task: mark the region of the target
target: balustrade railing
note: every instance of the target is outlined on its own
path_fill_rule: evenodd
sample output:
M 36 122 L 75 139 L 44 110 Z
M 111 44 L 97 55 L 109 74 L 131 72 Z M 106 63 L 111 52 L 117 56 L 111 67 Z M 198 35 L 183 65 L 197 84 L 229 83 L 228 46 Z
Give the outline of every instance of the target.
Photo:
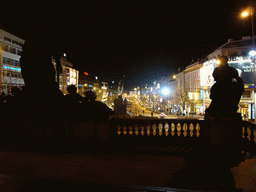
M 142 119 L 138 118 L 117 119 L 113 118 L 108 123 L 102 124 L 83 122 L 59 125 L 58 128 L 52 125 L 46 126 L 40 125 L 23 125 L 24 127 L 23 132 L 19 125 L 14 126 L 8 123 L 7 126 L 1 128 L 2 148 L 3 145 L 12 146 L 7 143 L 17 145 L 9 139 L 12 138 L 23 138 L 27 141 L 38 140 L 53 140 L 53 137 L 64 138 L 68 141 L 82 140 L 86 140 L 94 142 L 103 141 L 107 144 L 118 147 L 145 146 L 197 146 L 207 148 L 211 143 L 211 126 L 209 122 L 204 120 L 190 119 L 156 119 L 146 118 Z M 237 136 L 239 144 L 241 141 L 241 149 L 246 152 L 250 152 L 252 154 L 256 154 L 256 125 L 246 121 L 242 121 L 240 132 L 241 140 Z M 235 133 L 240 130 L 234 129 Z M 232 127 L 228 131 L 232 132 Z M 73 133 L 77 131 L 75 135 Z
M 169 145 L 173 145 L 177 144 L 182 145 L 198 145 L 203 144 L 200 142 L 210 142 L 209 137 L 209 126 L 207 126 L 207 122 L 202 120 L 190 119 L 189 120 L 185 119 L 112 119 L 111 122 L 111 140 L 114 140 L 121 144 L 121 143 L 133 145 Z
M 210 121 L 191 119 L 112 119 L 111 122 L 111 131 L 110 135 L 112 140 L 119 145 L 132 146 L 140 145 L 157 146 L 155 145 L 162 146 L 167 145 L 172 146 L 176 145 L 183 146 L 195 146 L 206 147 L 210 145 L 211 141 L 211 136 L 210 138 L 211 130 L 211 126 L 209 122 Z M 256 125 L 247 121 L 243 121 L 241 129 L 241 140 L 237 141 L 239 145 L 241 141 L 241 149 L 252 154 L 256 154 Z M 235 135 L 230 132 L 230 136 Z M 234 128 L 234 131 L 240 131 Z M 232 128 L 227 131 L 232 131 Z

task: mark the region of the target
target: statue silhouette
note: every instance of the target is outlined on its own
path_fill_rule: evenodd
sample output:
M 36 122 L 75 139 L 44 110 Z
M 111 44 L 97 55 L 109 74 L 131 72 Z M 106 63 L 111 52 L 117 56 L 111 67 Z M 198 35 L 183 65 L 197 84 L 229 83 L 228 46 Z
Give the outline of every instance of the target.
M 214 70 L 213 75 L 214 78 L 216 82 L 212 87 L 210 93 L 211 91 L 210 97 L 212 101 L 211 102 L 210 106 L 206 109 L 205 114 L 205 118 L 213 118 L 215 119 L 229 117 L 235 117 L 238 107 L 239 102 L 242 94 L 244 90 L 244 85 L 242 80 L 238 75 L 238 73 L 236 69 L 232 67 L 229 67 L 227 61 L 228 61 L 227 57 L 223 56 L 219 57 L 220 65 Z
M 59 125 L 63 116 L 63 110 L 61 109 L 63 100 L 63 94 L 60 90 L 55 80 L 55 74 L 56 74 L 53 63 L 51 58 L 52 54 L 56 52 L 55 46 L 49 44 L 49 42 L 43 39 L 37 38 L 35 39 L 30 39 L 26 41 L 23 47 L 23 51 L 20 59 L 21 71 L 25 84 L 25 88 L 22 92 L 22 101 L 17 108 L 19 107 L 22 112 L 20 114 L 20 118 L 25 122 L 29 122 L 34 124 L 43 125 L 47 125 L 51 124 L 53 127 L 57 127 Z M 57 128 L 55 129 L 57 133 Z

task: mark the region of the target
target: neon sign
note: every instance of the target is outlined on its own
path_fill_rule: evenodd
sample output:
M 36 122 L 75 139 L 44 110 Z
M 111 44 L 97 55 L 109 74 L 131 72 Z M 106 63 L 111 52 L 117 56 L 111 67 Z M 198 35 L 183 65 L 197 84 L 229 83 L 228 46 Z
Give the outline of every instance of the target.
M 19 68 L 10 67 L 6 66 L 3 66 L 3 67 L 8 69 L 21 71 L 21 69 Z

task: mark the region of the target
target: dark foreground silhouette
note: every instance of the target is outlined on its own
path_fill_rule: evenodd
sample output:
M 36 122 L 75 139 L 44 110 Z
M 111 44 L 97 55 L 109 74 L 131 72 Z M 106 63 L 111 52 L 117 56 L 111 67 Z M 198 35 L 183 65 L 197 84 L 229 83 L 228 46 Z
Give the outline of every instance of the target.
M 6 138 L 6 140 L 12 139 L 12 142 L 8 142 L 7 148 L 22 150 L 26 148 L 25 144 L 29 143 L 29 147 L 37 150 L 45 147 L 44 151 L 55 149 L 64 151 L 75 144 L 62 141 L 56 148 L 56 142 L 64 133 L 62 124 L 66 124 L 69 126 L 68 133 L 71 137 L 74 137 L 73 128 L 71 125 L 81 122 L 85 122 L 89 125 L 101 125 L 109 122 L 109 116 L 112 112 L 107 106 L 102 103 L 95 100 L 96 96 L 94 92 L 90 91 L 86 93 L 85 99 L 83 99 L 75 93 L 74 89 L 69 91 L 69 95 L 64 97 L 55 81 L 55 72 L 50 58 L 51 52 L 45 47 L 43 41 L 40 52 L 31 42 L 26 42 L 22 55 L 21 64 L 22 73 L 26 86 L 20 91 L 14 89 L 14 96 L 5 103 L 1 101 L 2 121 L 6 136 L 13 136 L 10 138 Z M 184 157 L 187 164 L 185 168 L 175 174 L 166 186 L 171 187 L 201 189 L 236 189 L 228 163 L 230 159 L 226 160 L 226 151 L 215 146 L 203 149 L 206 151 L 199 151 L 195 154 L 188 154 Z M 219 68 L 213 73 L 217 83 L 212 88 L 211 93 L 212 103 L 206 113 L 206 118 L 213 119 L 224 117 L 233 117 L 236 112 L 238 103 L 241 96 L 242 86 L 240 79 L 231 73 L 232 69 L 225 67 Z M 53 127 L 53 135 L 50 140 L 45 141 L 46 137 L 40 140 L 39 138 L 36 147 L 29 141 L 33 138 L 34 130 L 44 129 L 48 127 Z M 92 146 L 97 140 L 88 140 L 87 145 L 80 146 L 76 146 L 82 148 L 95 148 L 98 146 Z M 232 93 L 232 101 L 227 99 Z M 233 77 L 236 79 L 236 83 L 232 82 Z M 225 110 L 219 112 L 225 105 Z M 48 143 L 47 147 L 43 146 Z M 94 130 L 96 135 L 97 130 Z M 76 141 L 71 139 L 69 141 Z M 94 141 L 94 143 L 89 142 Z
M 232 174 L 230 170 L 232 166 L 232 158 L 235 159 L 235 156 L 230 155 L 230 149 L 237 147 L 235 146 L 229 146 L 229 144 L 223 145 L 218 145 L 221 144 L 212 142 L 208 149 L 204 151 L 200 151 L 201 155 L 194 156 L 193 154 L 188 155 L 185 157 L 187 165 L 184 169 L 176 173 L 166 186 L 180 187 L 184 187 L 192 189 L 201 189 L 208 190 L 212 189 L 221 190 L 235 190 L 235 185 Z M 220 64 L 214 71 L 213 76 L 216 82 L 212 87 L 210 97 L 212 101 L 209 107 L 205 112 L 205 117 L 214 132 L 218 131 L 219 126 L 223 126 L 220 122 L 226 119 L 224 118 L 234 119 L 234 122 L 239 122 L 241 117 L 242 116 L 237 114 L 238 106 L 241 96 L 244 90 L 244 85 L 242 79 L 238 76 L 238 72 L 233 68 L 228 66 L 227 61 L 228 61 L 227 57 L 222 56 L 219 58 Z M 226 125 L 225 130 L 229 127 Z M 211 154 L 207 152 L 211 150 Z M 229 137 L 232 137 L 231 133 Z

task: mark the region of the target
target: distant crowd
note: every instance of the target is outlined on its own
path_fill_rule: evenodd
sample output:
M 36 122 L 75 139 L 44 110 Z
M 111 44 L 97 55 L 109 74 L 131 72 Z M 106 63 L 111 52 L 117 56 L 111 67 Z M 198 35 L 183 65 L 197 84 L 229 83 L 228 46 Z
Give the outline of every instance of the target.
M 53 93 L 38 95 L 33 95 L 33 92 L 27 91 L 25 85 L 21 90 L 17 87 L 13 87 L 10 94 L 6 95 L 3 91 L 0 97 L 1 109 L 5 117 L 6 118 L 15 117 L 21 120 L 26 119 L 29 121 L 33 118 L 40 119 L 41 122 L 46 121 L 58 120 L 61 121 L 98 121 L 96 122 L 108 121 L 110 116 L 114 114 L 114 113 L 108 106 L 101 102 L 96 100 L 97 97 L 94 91 L 89 91 L 85 92 L 85 97 L 83 97 L 77 93 L 77 89 L 74 84 L 67 87 L 68 94 L 65 95 L 59 90 Z

